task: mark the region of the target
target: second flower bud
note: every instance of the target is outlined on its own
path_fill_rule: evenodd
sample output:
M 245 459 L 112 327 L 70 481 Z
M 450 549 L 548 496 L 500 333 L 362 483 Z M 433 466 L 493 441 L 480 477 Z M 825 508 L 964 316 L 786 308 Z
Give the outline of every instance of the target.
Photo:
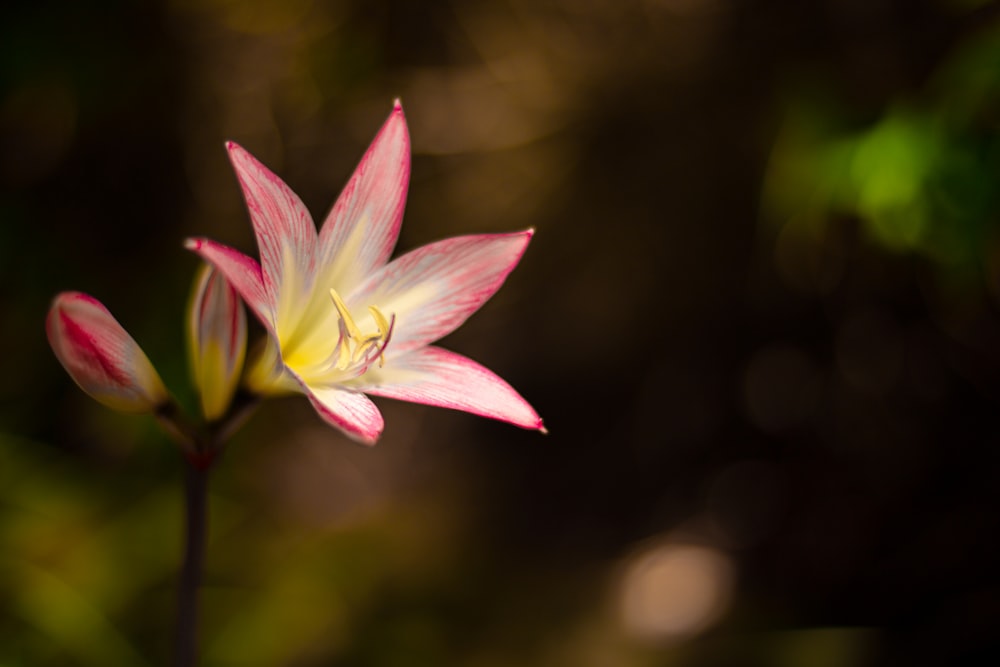
M 199 393 L 203 415 L 210 422 L 220 418 L 228 408 L 238 385 L 244 362 L 247 337 L 247 325 L 243 306 L 239 296 L 224 277 L 208 265 L 204 265 L 196 276 L 188 313 L 188 349 L 192 380 Z

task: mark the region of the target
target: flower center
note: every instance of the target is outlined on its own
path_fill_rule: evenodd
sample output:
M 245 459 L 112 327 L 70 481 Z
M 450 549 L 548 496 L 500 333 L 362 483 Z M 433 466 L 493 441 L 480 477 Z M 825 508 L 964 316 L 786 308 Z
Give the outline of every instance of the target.
M 339 294 L 333 289 L 329 290 L 339 317 L 338 327 L 339 335 L 337 343 L 326 362 L 327 370 L 338 371 L 349 378 L 361 375 L 377 360 L 380 368 L 384 363 L 384 351 L 390 340 L 395 322 L 395 314 L 388 318 L 374 305 L 367 307 L 378 331 L 363 334 Z
M 260 378 L 247 380 L 249 386 L 286 386 L 281 371 L 286 367 L 306 383 L 324 385 L 336 384 L 361 376 L 376 362 L 381 366 L 384 362 L 384 353 L 392 335 L 395 323 L 395 314 L 387 318 L 378 307 L 372 305 L 359 325 L 336 290 L 329 289 L 334 308 L 316 303 L 313 317 L 303 324 L 285 341 L 278 341 L 278 346 L 268 346 L 269 352 L 254 367 L 262 370 Z M 332 342 L 334 325 L 337 327 L 336 339 Z M 363 334 L 362 326 L 369 330 Z

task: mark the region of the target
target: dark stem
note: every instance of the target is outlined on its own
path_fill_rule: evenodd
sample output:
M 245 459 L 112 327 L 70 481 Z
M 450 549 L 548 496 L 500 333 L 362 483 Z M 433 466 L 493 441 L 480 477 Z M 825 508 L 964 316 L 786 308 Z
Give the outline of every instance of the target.
M 209 472 L 222 453 L 226 441 L 246 420 L 259 403 L 260 397 L 240 389 L 233 399 L 226 416 L 220 420 L 206 425 L 200 432 L 185 421 L 177 406 L 171 403 L 156 412 L 158 420 L 180 445 L 185 459 L 185 540 L 183 562 L 179 580 L 175 652 L 175 667 L 195 667 L 198 663 L 198 592 L 201 582 L 207 531 L 207 488 Z
M 194 667 L 197 663 L 197 639 L 198 595 L 204 558 L 207 523 L 207 486 L 209 466 L 201 466 L 189 460 L 186 465 L 185 504 L 186 525 L 184 557 L 180 580 L 177 616 L 176 657 L 175 666 L 180 667 Z

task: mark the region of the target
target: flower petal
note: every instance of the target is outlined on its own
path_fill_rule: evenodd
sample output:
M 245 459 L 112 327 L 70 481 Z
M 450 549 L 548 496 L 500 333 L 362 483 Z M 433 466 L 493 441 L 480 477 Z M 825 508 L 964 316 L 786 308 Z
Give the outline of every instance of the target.
M 100 402 L 114 409 L 126 412 L 154 412 L 169 402 L 169 396 L 159 376 L 146 355 L 131 336 L 121 326 L 104 305 L 89 295 L 77 292 L 63 292 L 55 298 L 46 319 L 46 332 L 54 353 L 74 381 L 87 393 Z
M 334 386 L 305 386 L 305 392 L 313 406 L 324 420 L 339 429 L 352 439 L 366 445 L 374 445 L 385 427 L 383 417 L 375 404 L 364 394 Z
M 384 313 L 396 315 L 396 327 L 391 344 L 386 349 L 386 358 L 392 358 L 436 340 L 452 332 L 497 291 L 523 254 L 534 232 L 530 229 L 519 233 L 455 237 L 421 247 L 396 259 L 372 274 L 347 300 L 352 309 L 375 305 Z
M 277 306 L 276 323 L 287 317 L 292 321 L 297 317 L 298 295 L 284 293 L 289 289 L 297 290 L 306 289 L 311 285 L 317 234 L 311 216 L 299 197 L 277 176 L 236 143 L 228 142 L 227 147 L 231 161 L 243 191 L 259 247 L 264 288 L 271 300 Z M 291 310 L 285 314 L 286 304 Z
M 323 267 L 322 291 L 334 287 L 344 292 L 349 291 L 374 268 L 385 264 L 395 245 L 402 220 L 410 172 L 410 140 L 402 107 L 397 99 L 393 110 L 368 149 L 322 225 L 319 237 L 318 267 Z
M 359 387 L 367 393 L 379 396 L 458 410 L 511 423 L 524 428 L 544 430 L 542 420 L 531 406 L 505 381 L 487 368 L 459 354 L 438 347 L 425 347 L 386 363 L 384 368 L 371 370 L 360 380 L 365 383 Z
M 261 268 L 256 260 L 228 246 L 203 238 L 190 238 L 185 243 L 185 247 L 193 251 L 215 267 L 228 281 L 269 332 L 274 333 L 275 325 L 274 303 L 269 294 L 265 291 Z

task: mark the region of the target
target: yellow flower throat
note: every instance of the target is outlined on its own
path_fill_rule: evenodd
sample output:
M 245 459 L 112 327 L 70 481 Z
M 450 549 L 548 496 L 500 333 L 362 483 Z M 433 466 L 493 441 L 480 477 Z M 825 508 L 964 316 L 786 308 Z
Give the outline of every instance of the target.
M 369 306 L 368 311 L 377 331 L 363 333 L 341 297 L 335 289 L 329 289 L 335 312 L 317 310 L 308 327 L 301 327 L 282 343 L 266 346 L 246 375 L 245 384 L 250 390 L 264 394 L 294 390 L 297 385 L 283 370 L 288 369 L 305 382 L 319 385 L 340 383 L 362 376 L 376 361 L 380 367 L 385 363 L 384 353 L 392 335 L 396 319 L 394 313 L 387 318 L 377 306 Z M 331 348 L 331 336 L 336 317 L 337 339 Z

